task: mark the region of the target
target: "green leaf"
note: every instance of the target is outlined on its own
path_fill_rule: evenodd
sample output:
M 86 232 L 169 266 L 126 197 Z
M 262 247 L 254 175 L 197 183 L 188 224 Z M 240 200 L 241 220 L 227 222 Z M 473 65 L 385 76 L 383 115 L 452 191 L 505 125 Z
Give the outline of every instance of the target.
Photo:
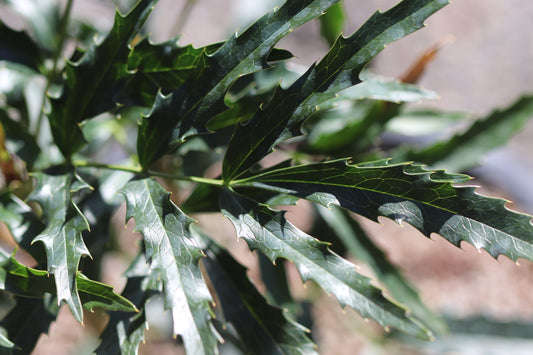
M 348 38 L 340 37 L 333 47 L 319 63 L 311 68 L 286 90 L 278 89 L 267 106 L 257 112 L 250 122 L 244 126 L 238 126 L 227 150 L 223 165 L 223 177 L 226 182 L 239 176 L 254 164 L 271 152 L 275 144 L 293 136 L 301 134 L 300 128 L 304 120 L 316 111 L 317 107 L 333 97 L 342 90 L 361 82 L 359 75 L 366 64 L 389 43 L 401 38 L 423 26 L 423 20 L 447 4 L 449 0 L 405 0 L 384 13 L 376 12 L 361 28 Z
M 9 349 L 13 349 L 15 346 L 15 344 L 9 340 L 7 336 L 6 335 L 7 331 L 5 329 L 1 328 L 0 329 L 0 348 Z
M 512 137 L 520 131 L 524 126 L 533 116 L 533 96 L 524 96 L 510 106 L 504 109 L 495 111 L 485 118 L 476 121 L 464 132 L 456 135 L 450 139 L 435 144 L 420 150 L 413 150 L 402 156 L 407 159 L 425 163 L 438 168 L 444 167 L 454 171 L 464 171 L 477 165 L 488 151 L 504 144 Z
M 77 285 L 80 298 L 84 307 L 89 310 L 92 311 L 94 307 L 111 311 L 134 312 L 139 312 L 132 302 L 125 298 L 115 293 L 113 287 L 103 283 L 88 279 L 82 274 L 77 274 Z
M 226 321 L 232 324 L 244 346 L 245 353 L 264 354 L 316 354 L 316 347 L 305 333 L 305 328 L 285 317 L 281 309 L 268 304 L 247 277 L 245 268 L 235 261 L 231 255 L 210 240 L 206 248 L 207 258 L 202 260 L 217 295 L 218 300 Z
M 342 33 L 345 21 L 345 13 L 343 3 L 339 2 L 328 9 L 326 13 L 320 17 L 320 31 L 323 38 L 326 39 L 329 45 L 333 45 L 334 43 L 341 34 Z
M 485 249 L 494 257 L 503 254 L 514 260 L 521 258 L 533 261 L 533 228 L 530 216 L 506 209 L 504 200 L 485 197 L 477 194 L 474 187 L 465 186 L 455 187 L 451 184 L 469 180 L 466 175 L 448 175 L 441 171 L 426 171 L 420 166 L 405 163 L 401 164 L 388 164 L 387 160 L 355 165 L 349 165 L 343 160 L 296 166 L 264 173 L 238 181 L 235 185 L 246 185 L 290 194 L 325 205 L 334 204 L 374 220 L 379 216 L 384 216 L 399 222 L 408 222 L 428 237 L 433 233 L 437 233 L 457 246 L 463 241 L 467 241 L 478 249 Z
M 159 95 L 149 116 L 144 118 L 140 127 L 137 148 L 141 165 L 145 167 L 180 144 L 189 136 L 206 131 L 206 122 L 227 109 L 224 103 L 224 96 L 233 83 L 240 77 L 267 68 L 267 57 L 276 43 L 295 28 L 312 19 L 317 17 L 326 9 L 339 0 L 291 0 L 261 18 L 242 33 L 229 39 L 214 53 L 203 58 L 205 65 L 203 70 L 188 80 L 179 88 L 167 96 Z
M 220 203 L 223 214 L 233 223 L 239 237 L 245 239 L 251 250 L 259 249 L 273 262 L 278 258 L 284 258 L 293 262 L 296 266 L 304 282 L 308 280 L 313 280 L 327 292 L 335 296 L 343 307 L 347 305 L 357 310 L 363 317 L 368 317 L 375 320 L 386 329 L 395 328 L 412 335 L 426 339 L 431 337 L 429 332 L 407 316 L 404 310 L 385 299 L 380 290 L 371 285 L 371 280 L 357 273 L 354 265 L 328 250 L 327 243 L 321 242 L 306 234 L 295 227 L 286 220 L 282 212 L 274 211 L 243 196 L 225 189 L 221 195 Z
M 371 267 L 376 276 L 378 281 L 386 287 L 392 297 L 406 307 L 411 314 L 420 320 L 434 332 L 442 335 L 446 330 L 446 325 L 443 320 L 428 308 L 420 299 L 417 292 L 410 283 L 401 273 L 398 268 L 391 264 L 386 255 L 372 241 L 356 220 L 350 217 L 347 211 L 342 210 L 336 206 L 332 205 L 328 208 L 318 205 L 314 205 L 322 218 L 316 223 L 326 223 L 343 243 L 349 252 L 359 260 Z
M 82 232 L 89 229 L 89 225 L 72 199 L 71 189 L 77 185 L 70 174 L 54 176 L 35 172 L 34 176 L 37 181 L 37 185 L 30 198 L 40 204 L 47 224 L 46 228 L 32 242 L 42 242 L 46 250 L 48 271 L 54 275 L 56 286 L 58 301 L 66 301 L 75 318 L 81 322 L 83 317 L 82 306 L 78 294 L 76 276 L 80 259 L 84 255 L 90 255 L 82 237 Z
M 78 126 L 81 121 L 85 119 L 115 107 L 114 97 L 118 91 L 117 86 L 132 74 L 127 69 L 127 58 L 130 50 L 128 46 L 141 27 L 148 16 L 157 0 L 141 0 L 137 5 L 128 15 L 124 16 L 117 12 L 114 25 L 107 37 L 100 43 L 95 42 L 77 62 L 68 61 L 66 68 L 66 85 L 58 98 L 51 98 L 51 110 L 49 114 L 49 119 L 54 139 L 64 156 L 68 158 L 83 146 L 84 138 Z
M 0 23 L 0 38 L 2 38 L 0 45 L 0 61 L 7 61 L 21 64 L 38 72 L 42 63 L 41 54 L 39 48 L 35 42 L 30 38 L 26 32 L 22 31 L 16 31 L 8 27 L 1 22 Z
M 217 334 L 211 322 L 210 303 L 212 299 L 202 277 L 198 263 L 203 254 L 190 234 L 188 227 L 193 220 L 183 213 L 170 199 L 170 194 L 161 185 L 151 178 L 130 181 L 121 191 L 127 201 L 127 219 L 134 218 L 136 223 L 136 229 L 143 234 L 146 247 L 146 258 L 150 261 L 152 270 L 157 273 L 162 281 L 164 290 L 166 307 L 171 310 L 174 327 L 172 333 L 182 335 L 187 352 L 191 354 L 203 353 L 212 354 L 217 352 Z

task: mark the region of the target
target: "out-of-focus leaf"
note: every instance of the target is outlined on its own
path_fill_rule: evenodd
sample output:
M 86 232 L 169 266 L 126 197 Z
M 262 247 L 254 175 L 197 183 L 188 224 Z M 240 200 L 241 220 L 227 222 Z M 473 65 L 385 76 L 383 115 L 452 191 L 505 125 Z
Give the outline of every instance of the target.
M 222 212 L 234 225 L 239 237 L 245 239 L 251 250 L 257 249 L 264 253 L 273 263 L 278 257 L 293 261 L 304 281 L 313 280 L 328 293 L 334 295 L 343 307 L 347 305 L 353 308 L 364 317 L 368 317 L 375 320 L 386 329 L 393 328 L 423 339 L 428 339 L 432 336 L 429 331 L 409 317 L 404 310 L 384 298 L 380 290 L 371 285 L 370 279 L 366 278 L 355 271 L 355 266 L 327 249 L 327 244 L 319 241 L 301 231 L 288 222 L 284 217 L 282 212 L 274 211 L 243 196 L 228 190 L 223 190 L 220 201 Z
M 465 182 L 470 178 L 465 175 L 452 175 L 439 171 L 427 171 L 420 166 L 406 163 L 390 164 L 386 161 L 379 161 L 350 166 L 345 160 L 339 160 L 320 163 L 296 166 L 269 172 L 237 181 L 234 185 L 245 185 L 268 189 L 301 197 L 326 206 L 330 204 L 338 205 L 373 220 L 380 216 L 385 216 L 399 222 L 408 222 L 428 237 L 433 233 L 437 233 L 458 247 L 462 241 L 467 241 L 478 249 L 486 249 L 494 258 L 502 254 L 515 261 L 519 258 L 533 260 L 533 227 L 531 223 L 531 216 L 511 211 L 505 207 L 506 200 L 485 197 L 477 194 L 474 187 L 466 186 L 453 187 L 452 183 Z
M 32 35 L 36 38 L 36 44 L 49 52 L 53 52 L 57 46 L 59 42 L 60 13 L 59 2 L 54 0 L 39 0 L 35 1 L 29 0 L 6 0 L 13 10 L 20 14 L 25 20 L 27 26 L 30 30 Z
M 270 153 L 276 144 L 293 136 L 301 134 L 301 125 L 321 104 L 334 97 L 340 91 L 361 82 L 359 74 L 367 63 L 388 44 L 422 27 L 426 18 L 447 4 L 449 0 L 405 0 L 386 12 L 376 12 L 361 28 L 348 38 L 340 37 L 333 47 L 319 63 L 311 68 L 286 90 L 279 88 L 267 106 L 257 112 L 255 116 L 244 126 L 238 126 L 227 150 L 223 165 L 223 177 L 226 182 L 239 176 L 265 156 Z
M 21 64 L 38 72 L 42 63 L 41 55 L 38 45 L 23 31 L 16 31 L 8 27 L 0 22 L 0 38 L 2 38 L 2 42 L 0 44 L 0 61 L 12 62 Z M 0 81 L 4 84 L 4 78 Z
M 377 278 L 377 280 L 385 286 L 393 298 L 405 307 L 418 319 L 420 320 L 435 333 L 442 334 L 446 331 L 446 326 L 445 322 L 427 307 L 420 299 L 417 292 L 409 282 L 401 273 L 398 268 L 390 263 L 383 251 L 376 246 L 361 227 L 348 213 L 333 205 L 328 208 L 319 205 L 315 205 L 322 219 L 344 244 L 349 252 L 359 260 L 371 267 Z
M 387 132 L 412 137 L 418 137 L 426 135 L 441 135 L 461 122 L 470 118 L 469 114 L 465 112 L 453 112 L 430 110 L 404 110 L 391 120 L 387 124 L 385 128 Z
M 47 333 L 51 324 L 56 318 L 58 310 L 55 300 L 45 296 L 44 298 L 38 298 L 16 297 L 16 304 L 2 320 L 0 326 L 7 330 L 8 338 L 16 345 L 7 354 L 31 354 L 41 335 Z
M 137 5 L 128 15 L 124 16 L 117 12 L 113 28 L 103 41 L 94 43 L 77 62 L 68 61 L 66 68 L 66 85 L 58 98 L 51 98 L 51 110 L 49 114 L 49 120 L 55 142 L 65 157 L 70 158 L 84 143 L 84 139 L 78 125 L 82 120 L 115 107 L 114 98 L 124 80 L 133 74 L 128 71 L 127 65 L 128 55 L 130 51 L 129 46 L 133 36 L 137 34 L 157 0 L 142 0 Z
M 127 201 L 127 219 L 134 218 L 136 223 L 136 229 L 143 234 L 146 247 L 146 257 L 150 262 L 152 270 L 157 273 L 162 281 L 165 295 L 165 306 L 171 310 L 174 325 L 173 334 L 180 334 L 183 338 L 187 352 L 192 354 L 199 353 L 214 354 L 217 350 L 217 333 L 210 320 L 212 316 L 210 308 L 211 297 L 201 274 L 198 261 L 204 255 L 189 232 L 189 225 L 193 220 L 182 212 L 177 206 L 170 201 L 170 194 L 161 185 L 151 178 L 130 181 L 121 191 Z
M 40 204 L 46 224 L 46 229 L 34 238 L 33 242 L 42 242 L 46 250 L 48 271 L 54 275 L 58 301 L 66 301 L 75 318 L 81 322 L 83 317 L 82 306 L 78 293 L 76 278 L 80 258 L 84 255 L 90 255 L 82 237 L 82 232 L 89 229 L 87 221 L 76 205 L 72 200 L 72 190 L 85 187 L 83 183 L 75 179 L 69 174 L 54 176 L 41 173 L 34 174 L 37 181 L 36 187 L 30 198 Z
M 407 159 L 425 163 L 435 167 L 443 167 L 455 171 L 463 171 L 478 164 L 482 158 L 488 151 L 504 144 L 512 137 L 519 132 L 528 120 L 533 117 L 533 96 L 525 96 L 510 106 L 504 109 L 495 111 L 487 117 L 476 121 L 463 133 L 458 134 L 451 138 L 445 141 L 439 142 L 427 148 L 419 150 L 413 150 L 402 157 Z
M 280 308 L 269 305 L 246 276 L 246 269 L 236 262 L 231 255 L 214 243 L 210 241 L 206 248 L 207 258 L 202 261 L 215 290 L 226 321 L 234 327 L 247 353 L 262 354 L 317 354 L 316 347 L 306 334 L 304 327 L 287 319 Z
M 0 109 L 0 123 L 2 126 L 6 135 L 6 146 L 10 152 L 14 153 L 24 161 L 30 169 L 39 155 L 41 150 L 37 144 L 35 139 L 21 123 L 13 120 L 9 117 L 6 112 Z
M 14 343 L 10 341 L 6 335 L 7 331 L 5 329 L 1 328 L 0 331 L 0 348 L 7 349 L 13 349 L 15 345 Z
M 326 13 L 320 17 L 320 29 L 322 37 L 330 44 L 328 45 L 333 45 L 334 43 L 341 34 L 342 33 L 345 21 L 345 11 L 342 2 L 339 2 L 328 9 Z
M 242 33 L 229 39 L 213 55 L 203 57 L 206 64 L 203 70 L 188 80 L 179 88 L 167 96 L 159 95 L 149 116 L 143 119 L 139 132 L 137 148 L 141 165 L 146 167 L 162 155 L 171 151 L 180 144 L 189 136 L 206 131 L 206 124 L 209 120 L 227 109 L 223 99 L 227 91 L 239 77 L 267 68 L 267 57 L 276 43 L 295 28 L 308 21 L 319 16 L 321 12 L 339 0 L 292 0 L 262 17 Z

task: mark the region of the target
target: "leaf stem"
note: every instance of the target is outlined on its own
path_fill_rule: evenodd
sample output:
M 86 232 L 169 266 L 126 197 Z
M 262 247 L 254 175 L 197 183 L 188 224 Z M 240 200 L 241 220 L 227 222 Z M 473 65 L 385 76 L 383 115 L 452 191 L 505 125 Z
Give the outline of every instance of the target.
M 220 180 L 207 178 L 194 176 L 188 176 L 165 173 L 151 170 L 145 171 L 146 175 L 160 177 L 177 180 L 194 182 L 218 186 L 222 186 L 224 181 Z M 141 167 L 128 166 L 109 164 L 98 163 L 79 160 L 72 163 L 74 167 L 90 167 L 94 168 L 111 170 L 128 172 L 137 174 L 144 173 Z
M 42 100 L 41 105 L 41 110 L 36 124 L 32 133 L 34 136 L 38 134 L 41 126 L 44 113 L 44 107 L 46 102 L 47 94 L 57 73 L 56 73 L 58 66 L 59 61 L 62 51 L 66 37 L 68 20 L 69 19 L 73 3 L 73 0 L 68 0 L 65 9 L 61 18 L 60 23 L 59 41 L 55 49 L 53 56 L 53 65 L 51 70 L 47 73 L 46 78 L 47 83 L 44 91 Z

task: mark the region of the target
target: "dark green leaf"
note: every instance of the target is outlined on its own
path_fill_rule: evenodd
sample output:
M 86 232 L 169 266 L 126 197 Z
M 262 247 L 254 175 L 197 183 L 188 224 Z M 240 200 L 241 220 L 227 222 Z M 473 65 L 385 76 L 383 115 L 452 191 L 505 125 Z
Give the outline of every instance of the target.
M 264 16 L 242 33 L 229 39 L 223 46 L 210 56 L 204 56 L 205 68 L 195 76 L 190 78 L 177 90 L 167 96 L 159 95 L 153 107 L 151 114 L 143 120 L 140 128 L 137 148 L 141 165 L 146 167 L 162 155 L 171 151 L 188 136 L 206 131 L 206 124 L 209 120 L 227 109 L 223 100 L 227 91 L 239 77 L 261 70 L 268 67 L 267 60 L 269 54 L 276 43 L 295 28 L 308 21 L 319 16 L 321 12 L 339 0 L 291 0 Z
M 84 255 L 90 255 L 82 238 L 82 232 L 89 229 L 87 221 L 76 205 L 72 200 L 71 190 L 76 188 L 77 183 L 70 174 L 55 176 L 37 173 L 33 175 L 37 181 L 37 185 L 30 199 L 40 204 L 47 224 L 45 230 L 35 237 L 34 242 L 42 242 L 46 250 L 48 271 L 54 275 L 56 285 L 58 301 L 66 301 L 75 318 L 81 322 L 83 317 L 82 306 L 78 294 L 76 278 L 80 258 Z M 84 186 L 80 182 L 79 187 Z
M 333 97 L 342 90 L 361 82 L 359 75 L 366 64 L 389 43 L 401 38 L 423 26 L 423 20 L 447 4 L 449 0 L 406 0 L 384 13 L 376 12 L 361 28 L 348 38 L 340 37 L 333 47 L 319 63 L 313 66 L 299 79 L 286 90 L 278 89 L 269 104 L 257 112 L 253 119 L 245 126 L 238 126 L 228 148 L 223 166 L 223 177 L 225 181 L 230 181 L 240 175 L 270 152 L 275 144 L 300 133 L 300 128 L 304 120 L 316 111 L 317 107 Z
M 217 334 L 210 320 L 212 316 L 210 308 L 211 297 L 201 274 L 198 261 L 204 255 L 190 234 L 188 227 L 193 220 L 182 212 L 175 204 L 170 201 L 170 194 L 161 185 L 151 178 L 130 181 L 121 191 L 127 200 L 127 219 L 134 218 L 136 223 L 136 229 L 143 234 L 146 247 L 146 257 L 151 263 L 151 267 L 159 276 L 162 281 L 165 295 L 166 307 L 171 310 L 174 326 L 173 333 L 182 335 L 187 352 L 191 354 L 202 353 L 210 354 L 216 352 L 217 346 Z
M 80 298 L 85 309 L 92 311 L 95 307 L 111 311 L 134 312 L 138 312 L 138 311 L 134 304 L 126 298 L 115 293 L 113 287 L 87 278 L 82 274 L 77 274 L 77 285 Z
M 306 335 L 303 327 L 287 319 L 280 308 L 269 305 L 246 276 L 246 269 L 234 260 L 231 255 L 211 241 L 207 247 L 208 257 L 203 262 L 216 293 L 226 321 L 234 326 L 247 353 L 262 354 L 316 354 L 316 347 Z
M 39 71 L 41 64 L 41 54 L 38 47 L 34 41 L 28 36 L 26 32 L 13 30 L 0 22 L 0 38 L 2 38 L 0 45 L 0 61 L 5 61 L 18 63 L 37 71 Z
M 343 307 L 347 305 L 358 311 L 362 316 L 371 318 L 387 329 L 395 328 L 415 336 L 426 339 L 431 336 L 429 332 L 407 316 L 405 311 L 384 298 L 380 290 L 371 285 L 371 280 L 357 273 L 354 265 L 328 250 L 327 244 L 319 241 L 301 231 L 288 222 L 284 217 L 282 212 L 274 211 L 243 196 L 225 189 L 221 195 L 221 208 L 224 215 L 232 221 L 239 237 L 245 239 L 251 250 L 259 249 L 273 262 L 278 258 L 284 258 L 294 263 L 304 281 L 313 280 L 327 292 L 335 296 Z
M 54 299 L 48 297 L 38 299 L 22 297 L 16 297 L 16 304 L 2 320 L 0 325 L 7 330 L 9 339 L 14 342 L 15 348 L 9 353 L 20 355 L 33 353 L 32 352 L 40 337 L 40 335 L 48 333 L 51 323 L 56 320 L 58 309 Z
M 239 181 L 236 185 L 253 186 L 290 194 L 325 205 L 334 204 L 374 220 L 379 216 L 384 216 L 399 222 L 408 222 L 428 237 L 433 233 L 439 234 L 457 246 L 463 241 L 467 241 L 478 249 L 485 249 L 494 257 L 503 254 L 514 260 L 521 258 L 533 260 L 533 227 L 531 223 L 531 216 L 514 212 L 505 208 L 506 201 L 477 195 L 474 187 L 455 187 L 451 184 L 468 180 L 466 175 L 449 175 L 441 171 L 426 171 L 420 166 L 409 164 L 388 164 L 386 160 L 356 165 L 348 165 L 344 159 L 322 163 L 303 165 L 272 171 Z
M 157 0 L 141 0 L 133 10 L 126 16 L 122 16 L 117 12 L 114 25 L 107 37 L 100 43 L 96 43 L 88 49 L 81 59 L 75 62 L 67 61 L 66 72 L 66 85 L 58 98 L 51 98 L 51 110 L 49 118 L 54 139 L 64 156 L 68 158 L 84 144 L 83 136 L 78 126 L 81 121 L 85 119 L 115 107 L 114 97 L 118 91 L 117 86 L 132 74 L 127 71 L 127 58 L 130 50 L 128 46 L 133 38 L 137 34 Z

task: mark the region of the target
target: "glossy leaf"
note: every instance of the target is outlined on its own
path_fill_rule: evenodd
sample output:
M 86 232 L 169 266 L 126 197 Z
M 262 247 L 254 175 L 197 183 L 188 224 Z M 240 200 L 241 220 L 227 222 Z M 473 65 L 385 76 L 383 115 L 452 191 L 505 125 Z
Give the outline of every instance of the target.
M 189 79 L 179 88 L 167 96 L 159 95 L 149 116 L 143 119 L 139 132 L 137 148 L 141 165 L 146 167 L 162 155 L 171 151 L 188 136 L 206 131 L 206 125 L 209 120 L 227 109 L 223 101 L 226 93 L 233 83 L 240 77 L 266 68 L 268 56 L 275 44 L 296 27 L 319 16 L 321 12 L 339 0 L 291 0 L 264 16 L 243 32 L 229 39 L 213 54 L 205 57 L 205 68 Z
M 0 61 L 7 61 L 21 64 L 36 71 L 38 71 L 41 65 L 41 54 L 38 46 L 26 32 L 22 31 L 15 31 L 4 24 L 0 22 L 0 36 L 3 40 L 0 44 Z
M 130 181 L 121 191 L 125 196 L 127 204 L 127 219 L 134 218 L 136 223 L 136 230 L 140 231 L 143 235 L 146 246 L 146 257 L 150 262 L 152 270 L 158 274 L 162 281 L 164 290 L 166 307 L 171 310 L 174 325 L 173 334 L 178 334 L 183 337 L 186 349 L 190 354 L 201 353 L 212 354 L 217 352 L 217 334 L 211 322 L 210 304 L 212 300 L 206 285 L 202 277 L 198 263 L 203 254 L 188 230 L 190 224 L 193 220 L 182 212 L 170 199 L 170 194 L 161 185 L 151 178 Z
M 34 238 L 33 243 L 42 242 L 46 251 L 48 272 L 54 275 L 56 287 L 58 302 L 65 301 L 68 305 L 76 319 L 81 322 L 83 317 L 81 301 L 78 294 L 76 276 L 80 259 L 84 255 L 90 256 L 82 237 L 82 232 L 89 229 L 89 225 L 72 199 L 71 189 L 75 189 L 77 185 L 70 174 L 54 176 L 41 173 L 34 174 L 38 184 L 29 199 L 39 203 L 43 211 L 43 215 L 46 222 L 46 229 Z
M 431 336 L 427 330 L 412 320 L 406 315 L 405 311 L 384 298 L 380 290 L 371 285 L 370 279 L 363 276 L 355 271 L 355 266 L 327 249 L 327 243 L 321 242 L 299 230 L 285 219 L 282 212 L 272 210 L 263 205 L 258 204 L 244 196 L 227 190 L 223 190 L 220 201 L 222 212 L 233 223 L 239 238 L 243 238 L 248 244 L 251 250 L 259 250 L 263 253 L 274 263 L 279 257 L 292 261 L 297 268 L 304 282 L 308 280 L 313 280 L 326 292 L 335 296 L 343 307 L 347 305 L 353 308 L 364 317 L 372 318 L 385 328 L 395 328 L 412 335 L 428 340 Z
M 271 152 L 275 144 L 300 133 L 300 128 L 304 120 L 316 111 L 317 107 L 333 97 L 342 90 L 361 82 L 359 75 L 364 66 L 388 44 L 405 36 L 423 26 L 423 20 L 447 4 L 449 0 L 404 0 L 386 12 L 376 12 L 361 28 L 348 38 L 340 37 L 333 47 L 320 62 L 312 67 L 286 90 L 279 88 L 267 106 L 258 111 L 246 126 L 238 126 L 226 152 L 223 168 L 224 181 L 230 181 L 243 173 L 254 164 Z
M 117 86 L 131 75 L 128 71 L 127 65 L 128 55 L 130 50 L 128 46 L 143 24 L 157 0 L 142 0 L 137 5 L 128 15 L 122 16 L 117 12 L 114 25 L 110 32 L 103 41 L 99 43 L 95 42 L 77 62 L 68 61 L 66 68 L 66 85 L 58 98 L 50 98 L 51 108 L 49 119 L 55 143 L 67 159 L 84 145 L 84 138 L 78 126 L 81 121 L 106 111 L 115 107 L 114 97 L 118 91 Z
M 514 212 L 505 207 L 506 201 L 482 196 L 477 194 L 474 187 L 455 187 L 451 184 L 468 180 L 466 175 L 449 175 L 441 171 L 427 171 L 419 166 L 410 164 L 389 164 L 385 160 L 365 164 L 349 165 L 344 159 L 322 163 L 303 165 L 272 171 L 239 181 L 237 185 L 253 186 L 290 194 L 325 205 L 334 204 L 374 220 L 379 216 L 384 216 L 399 222 L 408 222 L 428 237 L 433 233 L 439 234 L 457 246 L 463 241 L 467 241 L 478 249 L 486 249 L 494 258 L 502 254 L 513 260 L 520 258 L 533 260 L 533 227 L 531 223 L 531 216 Z

